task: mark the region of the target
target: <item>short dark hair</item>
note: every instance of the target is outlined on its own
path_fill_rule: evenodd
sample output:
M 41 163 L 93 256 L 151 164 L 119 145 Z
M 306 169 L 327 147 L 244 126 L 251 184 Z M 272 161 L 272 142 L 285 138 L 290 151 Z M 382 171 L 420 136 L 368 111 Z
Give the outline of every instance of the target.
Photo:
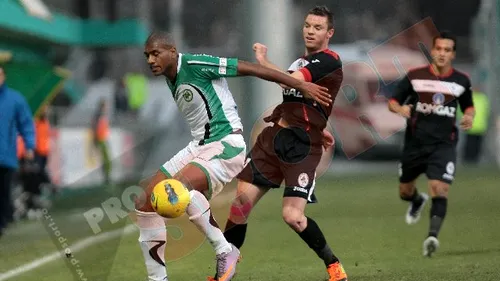
M 309 15 L 315 15 L 325 17 L 327 18 L 328 26 L 329 29 L 334 28 L 334 16 L 333 12 L 330 11 L 329 8 L 324 5 L 320 6 L 317 6 L 309 10 L 306 16 Z
M 456 51 L 457 45 L 457 40 L 456 36 L 449 31 L 443 31 L 438 35 L 433 38 L 433 48 L 435 44 L 437 39 L 448 39 L 453 41 L 454 43 L 453 50 Z
M 155 31 L 151 32 L 146 41 L 146 44 L 152 42 L 156 42 L 164 44 L 166 46 L 175 46 L 175 42 L 173 38 L 172 34 L 169 33 L 164 31 Z

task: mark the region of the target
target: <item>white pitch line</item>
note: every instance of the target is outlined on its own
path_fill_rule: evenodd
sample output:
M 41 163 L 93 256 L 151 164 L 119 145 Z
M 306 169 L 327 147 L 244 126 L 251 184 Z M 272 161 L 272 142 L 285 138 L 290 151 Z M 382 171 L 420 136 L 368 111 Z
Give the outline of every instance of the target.
M 124 234 L 129 234 L 137 230 L 137 227 L 134 225 L 128 225 L 125 227 L 120 229 L 107 232 L 94 236 L 90 236 L 75 243 L 68 248 L 74 253 L 86 248 L 94 244 L 97 244 L 114 238 Z M 20 275 L 37 268 L 50 262 L 54 261 L 58 259 L 65 258 L 65 254 L 64 250 L 60 251 L 57 251 L 40 258 L 36 259 L 31 262 L 25 264 L 0 275 L 0 281 L 7 280 L 13 277 Z

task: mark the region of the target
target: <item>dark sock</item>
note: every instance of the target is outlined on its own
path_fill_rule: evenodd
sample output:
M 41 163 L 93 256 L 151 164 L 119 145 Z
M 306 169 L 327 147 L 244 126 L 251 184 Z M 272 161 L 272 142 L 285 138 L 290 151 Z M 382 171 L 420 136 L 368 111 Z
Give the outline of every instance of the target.
M 432 198 L 432 205 L 430 215 L 430 226 L 428 236 L 432 236 L 437 238 L 438 235 L 447 211 L 447 198 L 443 197 L 436 197 Z
M 226 225 L 224 233 L 224 235 L 228 242 L 233 244 L 233 245 L 239 249 L 241 248 L 244 242 L 246 234 L 247 226 L 247 224 L 237 224 L 228 219 Z
M 319 227 L 315 221 L 308 217 L 307 218 L 307 227 L 300 233 L 298 233 L 300 237 L 304 240 L 309 247 L 315 251 L 319 258 L 323 260 L 326 266 L 334 263 L 339 261 L 337 257 L 335 256 L 330 248 L 326 242 L 325 238 Z
M 409 197 L 401 196 L 401 199 L 405 201 L 413 203 L 412 204 L 412 208 L 411 212 L 413 213 L 417 211 L 419 207 L 423 204 L 424 199 L 423 198 L 417 190 L 415 189 L 413 194 L 410 196 Z

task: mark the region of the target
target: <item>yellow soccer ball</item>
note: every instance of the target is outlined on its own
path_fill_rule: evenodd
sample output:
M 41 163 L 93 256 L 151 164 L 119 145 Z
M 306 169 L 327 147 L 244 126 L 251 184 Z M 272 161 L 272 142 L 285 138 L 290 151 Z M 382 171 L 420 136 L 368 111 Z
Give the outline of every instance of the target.
M 156 213 L 164 217 L 169 218 L 176 218 L 184 214 L 190 202 L 190 196 L 189 191 L 180 181 L 173 179 L 167 179 L 156 184 L 151 194 L 150 198 L 152 206 Z

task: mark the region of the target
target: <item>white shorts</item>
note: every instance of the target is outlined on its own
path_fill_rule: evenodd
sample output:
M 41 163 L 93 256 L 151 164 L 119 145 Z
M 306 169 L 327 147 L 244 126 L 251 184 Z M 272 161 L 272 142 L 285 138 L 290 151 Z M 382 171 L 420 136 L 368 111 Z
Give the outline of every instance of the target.
M 206 195 L 209 200 L 222 191 L 223 187 L 239 174 L 244 167 L 246 155 L 246 144 L 241 134 L 231 134 L 218 141 L 199 146 L 198 141 L 191 141 L 185 148 L 180 151 L 161 167 L 161 171 L 171 178 L 188 164 L 193 164 L 199 167 L 205 174 L 208 180 L 209 189 Z

